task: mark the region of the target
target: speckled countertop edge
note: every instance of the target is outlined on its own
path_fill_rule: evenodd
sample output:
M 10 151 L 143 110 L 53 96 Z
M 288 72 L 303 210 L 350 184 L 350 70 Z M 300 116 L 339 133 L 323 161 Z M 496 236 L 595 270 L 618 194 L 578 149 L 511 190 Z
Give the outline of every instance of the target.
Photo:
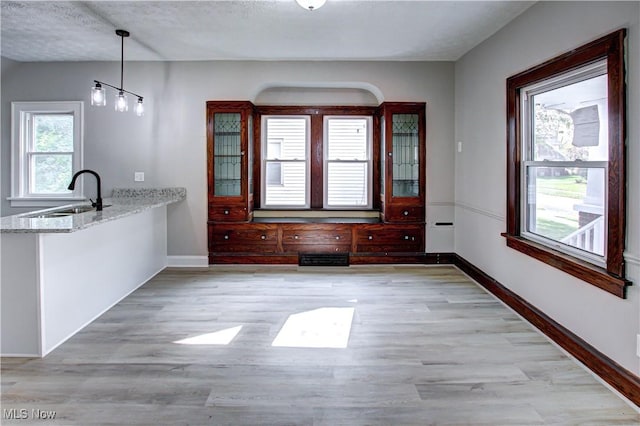
M 41 210 L 0 218 L 0 233 L 68 233 L 77 231 L 118 219 L 153 208 L 181 201 L 186 198 L 186 188 L 118 188 L 113 190 L 112 197 L 104 199 L 102 203 L 106 206 L 101 212 L 91 211 L 62 217 L 48 218 L 27 217 L 40 213 L 44 213 L 79 205 L 87 205 L 88 203 L 77 203 L 59 207 Z

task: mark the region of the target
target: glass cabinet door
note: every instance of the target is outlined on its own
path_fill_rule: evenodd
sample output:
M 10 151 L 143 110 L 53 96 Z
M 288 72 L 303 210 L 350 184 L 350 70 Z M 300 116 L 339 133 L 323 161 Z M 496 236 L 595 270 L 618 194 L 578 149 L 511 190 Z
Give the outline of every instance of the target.
M 419 114 L 392 114 L 392 195 L 394 197 L 415 197 L 419 196 L 419 176 L 420 172 L 419 155 Z
M 214 133 L 213 137 L 214 147 L 214 196 L 241 196 L 241 166 L 242 161 L 241 138 L 241 113 L 216 113 L 214 116 Z

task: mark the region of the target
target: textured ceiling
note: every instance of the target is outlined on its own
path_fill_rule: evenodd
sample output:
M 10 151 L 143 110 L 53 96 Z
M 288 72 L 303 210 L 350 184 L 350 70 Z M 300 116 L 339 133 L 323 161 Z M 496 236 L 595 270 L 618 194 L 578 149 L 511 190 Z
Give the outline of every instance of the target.
M 328 0 L 322 8 L 311 12 L 303 9 L 293 0 L 179 1 L 99 1 L 95 2 L 67 1 L 24 1 L 18 2 L 1 0 L 1 56 L 19 61 L 67 61 L 120 60 L 120 39 L 113 33 L 117 27 L 131 31 L 131 37 L 125 40 L 125 60 L 456 60 L 528 8 L 533 2 L 505 1 L 436 1 Z

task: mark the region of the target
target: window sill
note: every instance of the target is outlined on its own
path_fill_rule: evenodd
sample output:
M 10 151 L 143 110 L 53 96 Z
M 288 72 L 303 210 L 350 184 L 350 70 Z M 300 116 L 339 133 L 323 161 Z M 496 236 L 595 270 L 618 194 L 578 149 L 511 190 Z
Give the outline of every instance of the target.
M 337 209 L 257 209 L 253 211 L 254 215 L 254 218 L 277 218 L 284 217 L 307 218 L 330 218 L 334 217 L 347 218 L 364 218 L 368 219 L 380 217 L 380 212 L 377 210 L 365 209 L 360 210 L 350 209 L 339 210 Z
M 606 270 L 547 247 L 518 236 L 503 233 L 502 236 L 506 238 L 507 246 L 539 260 L 549 265 L 597 287 L 623 299 L 626 297 L 626 287 L 632 284 L 629 280 L 609 274 Z
M 86 201 L 86 197 L 8 197 L 7 200 L 10 201 L 11 207 L 56 207 L 61 205 L 75 202 Z

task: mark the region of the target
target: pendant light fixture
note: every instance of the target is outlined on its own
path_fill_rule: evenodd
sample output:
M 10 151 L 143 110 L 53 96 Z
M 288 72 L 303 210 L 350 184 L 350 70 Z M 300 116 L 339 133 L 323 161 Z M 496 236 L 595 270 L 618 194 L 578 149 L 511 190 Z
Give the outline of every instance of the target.
M 326 1 L 327 0 L 296 0 L 297 3 L 302 7 L 310 11 L 312 11 L 318 9 L 324 5 Z
M 124 89 L 123 85 L 124 63 L 124 38 L 130 36 L 130 32 L 118 28 L 115 32 L 121 39 L 121 49 L 120 86 L 118 87 L 98 80 L 94 80 L 95 85 L 91 88 L 91 106 L 106 106 L 106 94 L 103 86 L 109 87 L 118 91 L 115 103 L 115 110 L 119 112 L 124 112 L 128 111 L 128 104 L 127 93 L 137 98 L 137 103 L 135 109 L 135 115 L 142 116 L 144 112 L 143 97 L 130 91 Z

